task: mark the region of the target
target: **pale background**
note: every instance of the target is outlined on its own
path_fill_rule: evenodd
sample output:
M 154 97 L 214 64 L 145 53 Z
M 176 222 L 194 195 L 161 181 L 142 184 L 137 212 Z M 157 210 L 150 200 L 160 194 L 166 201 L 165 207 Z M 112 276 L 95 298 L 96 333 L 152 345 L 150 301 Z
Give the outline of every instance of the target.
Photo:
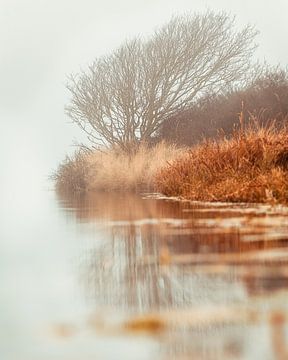
M 278 0 L 266 2 L 262 0 L 243 0 L 239 1 L 219 0 L 202 1 L 198 0 L 108 0 L 102 1 L 94 0 L 0 0 L 0 153 L 2 201 L 10 201 L 17 196 L 24 196 L 23 191 L 30 196 L 36 188 L 51 186 L 46 180 L 48 176 L 67 152 L 74 151 L 71 146 L 73 139 L 82 140 L 83 136 L 78 128 L 70 123 L 63 110 L 69 96 L 65 88 L 66 76 L 91 62 L 94 58 L 111 50 L 128 37 L 152 32 L 154 28 L 169 19 L 172 14 L 188 11 L 203 11 L 208 8 L 226 11 L 236 15 L 238 26 L 248 23 L 253 23 L 260 32 L 257 39 L 259 47 L 254 58 L 265 59 L 270 63 L 286 66 L 288 62 L 287 40 L 288 36 L 288 24 L 287 20 L 288 0 Z
M 120 0 L 0 0 L 0 281 L 1 285 L 0 308 L 0 359 L 11 360 L 50 359 L 51 352 L 56 356 L 52 359 L 72 359 L 79 354 L 86 359 L 89 352 L 95 358 L 94 350 L 111 353 L 118 350 L 119 344 L 114 348 L 112 339 L 107 343 L 96 337 L 83 337 L 80 342 L 54 342 L 45 335 L 46 326 L 73 316 L 77 319 L 76 302 L 78 272 L 73 272 L 72 259 L 81 259 L 87 247 L 107 240 L 106 235 L 80 223 L 76 224 L 73 213 L 68 216 L 57 202 L 53 192 L 41 191 L 52 186 L 46 179 L 66 153 L 71 153 L 73 138 L 83 140 L 80 129 L 70 123 L 64 112 L 64 107 L 68 100 L 65 84 L 67 75 L 87 65 L 97 56 L 104 54 L 120 44 L 125 38 L 140 34 L 147 34 L 170 18 L 172 14 L 206 9 L 225 10 L 236 15 L 239 26 L 251 22 L 261 31 L 258 37 L 259 46 L 255 58 L 266 59 L 269 63 L 287 65 L 288 14 L 288 0 L 276 0 L 268 2 L 257 0 L 212 0 L 208 1 L 192 0 Z M 127 359 L 135 358 L 134 353 L 142 354 L 144 359 L 150 350 L 146 342 L 141 343 L 135 338 L 136 343 L 129 338 L 123 345 Z M 258 338 L 256 346 L 249 350 L 253 358 L 262 359 L 268 354 L 267 332 L 256 329 Z M 39 327 L 41 334 L 35 338 L 35 329 Z M 250 343 L 247 335 L 244 331 L 245 344 Z M 82 304 L 81 291 L 78 300 Z

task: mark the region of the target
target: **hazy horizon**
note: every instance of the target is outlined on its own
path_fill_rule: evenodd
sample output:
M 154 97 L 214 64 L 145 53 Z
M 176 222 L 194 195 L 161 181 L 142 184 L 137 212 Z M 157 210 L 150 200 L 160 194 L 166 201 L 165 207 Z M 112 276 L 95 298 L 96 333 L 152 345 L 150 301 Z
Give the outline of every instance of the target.
M 2 288 L 0 302 L 0 352 L 2 360 L 117 359 L 136 359 L 238 358 L 270 359 L 288 350 L 288 274 L 288 228 L 287 207 L 270 205 L 282 201 L 287 204 L 287 168 L 286 135 L 261 132 L 261 143 L 258 135 L 240 136 L 223 147 L 206 146 L 188 161 L 186 157 L 173 168 L 172 161 L 184 150 L 166 146 L 141 151 L 136 157 L 101 156 L 102 165 L 96 156 L 62 177 L 65 191 L 53 192 L 53 182 L 47 179 L 67 154 L 71 154 L 73 141 L 85 141 L 84 133 L 65 115 L 64 108 L 69 102 L 69 94 L 65 86 L 67 76 L 84 68 L 96 58 L 113 50 L 128 38 L 148 35 L 176 14 L 188 12 L 223 11 L 235 16 L 239 30 L 250 22 L 260 32 L 256 40 L 259 46 L 253 59 L 287 67 L 288 0 L 277 0 L 273 2 L 217 0 L 105 0 L 0 0 L 0 163 L 1 167 L 0 188 L 0 276 Z M 137 192 L 153 189 L 156 171 L 168 163 L 172 165 L 158 177 L 158 191 L 180 198 L 205 200 L 196 204 L 152 194 L 146 196 Z M 88 192 L 77 196 L 68 189 L 108 189 L 128 190 L 121 192 Z M 215 45 L 213 54 L 226 60 L 230 55 Z M 152 91 L 144 91 L 136 98 L 150 102 Z M 157 115 L 162 113 L 163 105 L 173 101 L 160 102 L 168 90 L 160 97 Z M 148 124 L 152 122 L 149 109 L 143 112 Z M 220 82 L 228 80 L 223 70 Z M 227 200 L 247 203 L 227 204 Z M 211 64 L 210 55 L 203 62 Z M 241 61 L 240 70 L 247 69 Z M 266 204 L 254 204 L 258 199 Z
M 80 141 L 84 139 L 80 129 L 70 122 L 63 109 L 69 98 L 65 85 L 68 74 L 78 72 L 80 68 L 92 62 L 95 57 L 108 53 L 126 39 L 141 34 L 149 34 L 155 27 L 160 26 L 174 14 L 186 12 L 204 11 L 208 8 L 217 11 L 226 11 L 236 16 L 236 23 L 240 27 L 248 23 L 254 24 L 260 33 L 257 39 L 259 46 L 255 54 L 255 59 L 266 60 L 271 64 L 287 65 L 287 51 L 284 45 L 288 35 L 288 26 L 285 18 L 288 8 L 288 2 L 281 0 L 270 3 L 245 1 L 232 3 L 226 0 L 194 1 L 183 0 L 173 1 L 156 0 L 138 1 L 127 0 L 119 2 L 114 0 L 102 2 L 89 0 L 71 1 L 64 0 L 60 2 L 40 0 L 0 0 L 0 35 L 1 43 L 0 72 L 1 80 L 0 85 L 1 147 L 1 187 L 5 189 L 12 187 L 36 187 L 41 183 L 45 183 L 47 177 L 65 155 L 74 150 L 71 146 L 73 139 Z

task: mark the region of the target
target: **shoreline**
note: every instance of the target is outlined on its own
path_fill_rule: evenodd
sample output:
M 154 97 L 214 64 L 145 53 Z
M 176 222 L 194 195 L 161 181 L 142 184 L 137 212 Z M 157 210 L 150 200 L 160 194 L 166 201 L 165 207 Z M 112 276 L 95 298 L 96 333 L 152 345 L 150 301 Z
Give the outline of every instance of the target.
M 71 157 L 67 157 L 53 176 L 56 183 L 56 188 L 62 191 L 75 192 L 87 192 L 97 190 L 110 191 L 155 192 L 160 193 L 167 197 L 190 201 L 197 201 L 210 203 L 253 204 L 288 204 L 288 130 L 285 126 L 280 130 L 273 124 L 265 127 L 255 124 L 234 132 L 230 139 L 205 140 L 201 143 L 190 148 L 182 148 L 162 142 L 152 147 L 141 145 L 135 153 L 129 154 L 109 148 L 105 153 L 97 151 L 86 153 L 80 150 Z

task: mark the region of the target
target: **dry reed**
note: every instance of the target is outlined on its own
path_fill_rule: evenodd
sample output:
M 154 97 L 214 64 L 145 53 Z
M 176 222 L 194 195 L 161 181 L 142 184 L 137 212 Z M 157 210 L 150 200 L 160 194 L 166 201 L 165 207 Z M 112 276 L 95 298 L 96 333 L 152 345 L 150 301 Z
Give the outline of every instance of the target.
M 280 130 L 272 123 L 266 126 L 262 126 L 255 121 L 245 128 L 243 124 L 243 118 L 241 129 L 234 132 L 232 138 L 228 139 L 208 140 L 190 149 L 173 163 L 160 170 L 156 176 L 156 185 L 158 190 L 167 196 L 178 196 L 193 200 L 208 201 L 255 202 L 271 202 L 288 203 L 288 130 L 285 126 Z
M 153 190 L 154 186 L 154 181 L 156 172 L 183 153 L 184 151 L 172 145 L 168 145 L 162 142 L 152 147 L 144 145 L 140 146 L 139 149 L 130 155 L 116 149 L 108 149 L 105 151 L 95 151 L 91 153 L 84 152 L 80 150 L 71 157 L 67 157 L 64 162 L 60 165 L 54 177 L 58 189 L 70 192 L 75 192 L 91 190 L 123 190 L 127 191 L 132 190 Z

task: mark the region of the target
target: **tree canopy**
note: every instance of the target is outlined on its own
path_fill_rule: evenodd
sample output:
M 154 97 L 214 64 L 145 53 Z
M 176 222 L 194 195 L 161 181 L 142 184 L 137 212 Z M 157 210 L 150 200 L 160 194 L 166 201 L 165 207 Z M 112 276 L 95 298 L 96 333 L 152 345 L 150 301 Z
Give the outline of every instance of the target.
M 136 144 L 148 141 L 153 137 L 164 121 L 178 112 L 190 107 L 202 95 L 208 92 L 218 92 L 245 78 L 251 67 L 251 60 L 255 47 L 254 39 L 257 33 L 253 27 L 249 25 L 240 30 L 236 30 L 235 19 L 224 12 L 218 13 L 208 11 L 202 14 L 188 14 L 180 16 L 174 16 L 168 23 L 156 30 L 152 36 L 147 39 L 137 38 L 125 42 L 109 55 L 97 58 L 87 69 L 78 74 L 71 76 L 67 86 L 71 94 L 71 99 L 66 109 L 69 117 L 87 133 L 89 139 L 93 144 L 116 145 L 127 152 Z

